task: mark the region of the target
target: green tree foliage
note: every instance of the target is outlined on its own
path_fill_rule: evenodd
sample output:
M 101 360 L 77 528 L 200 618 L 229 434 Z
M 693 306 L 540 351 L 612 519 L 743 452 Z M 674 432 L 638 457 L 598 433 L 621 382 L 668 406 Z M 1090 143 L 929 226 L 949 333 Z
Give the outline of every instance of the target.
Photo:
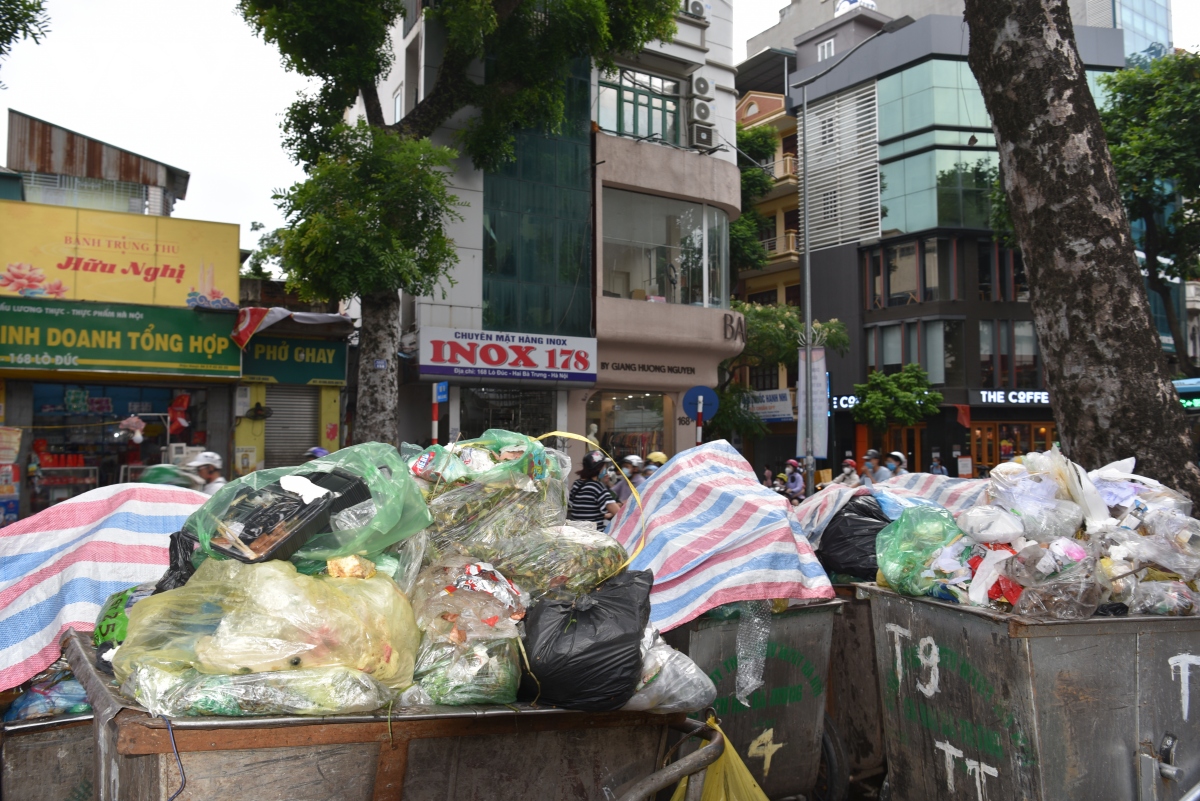
M 396 294 L 402 289 L 416 295 L 430 295 L 457 261 L 453 243 L 444 230 L 448 222 L 460 219 L 457 200 L 449 191 L 448 182 L 455 155 L 451 149 L 432 145 L 428 140 L 404 138 L 361 122 L 334 131 L 335 150 L 321 156 L 310 172 L 310 178 L 277 196 L 289 226 L 278 232 L 282 262 L 289 288 L 307 300 L 347 298 L 358 295 Z M 390 181 L 377 180 L 380 175 L 390 176 Z
M 754 203 L 774 187 L 774 176 L 761 166 L 770 163 L 774 159 L 777 134 L 775 128 L 766 126 L 746 128 L 739 125 L 737 131 L 738 164 L 741 171 L 741 216 L 730 225 L 730 253 L 731 283 L 736 283 L 738 272 L 746 270 L 760 269 L 767 263 L 768 254 L 761 241 L 770 229 L 770 222 L 754 208 Z
M 737 380 L 745 367 L 790 365 L 797 362 L 799 348 L 803 346 L 804 326 L 800 310 L 794 306 L 764 305 L 733 300 L 732 309 L 743 314 L 747 340 L 740 355 L 724 361 L 720 366 L 721 382 L 716 389 L 720 403 L 718 411 L 707 427 L 706 433 L 720 438 L 738 434 L 749 439 L 762 438 L 768 430 L 761 420 L 745 407 L 754 390 Z M 823 322 L 814 320 L 814 346 L 823 346 L 841 355 L 848 351 L 850 343 L 845 325 L 836 318 Z
M 1189 376 L 1200 376 L 1200 371 L 1184 356 L 1185 330 L 1171 299 L 1172 280 L 1198 278 L 1197 258 L 1200 253 L 1200 152 L 1195 144 L 1200 138 L 1200 55 L 1181 51 L 1155 59 L 1138 59 L 1134 67 L 1100 77 L 1100 84 L 1106 94 L 1106 102 L 1100 111 L 1117 177 L 1130 218 L 1140 223 L 1139 244 L 1146 261 L 1148 286 L 1162 298 L 1171 331 L 1180 353 L 1179 368 Z
M 281 253 L 281 229 L 276 229 L 260 235 L 257 249 L 250 254 L 240 275 L 244 278 L 270 280 L 274 277 L 269 268 L 279 269 Z M 250 228 L 253 233 L 265 229 L 264 224 L 257 222 L 252 222 Z
M 38 44 L 49 31 L 49 17 L 45 10 L 45 0 L 0 0 L 0 59 L 6 58 L 11 52 L 13 45 L 18 41 L 29 39 Z M 1 82 L 0 89 L 7 88 Z
M 886 429 L 890 424 L 913 426 L 925 418 L 937 414 L 943 399 L 942 394 L 930 388 L 927 374 L 918 364 L 908 363 L 898 373 L 888 374 L 879 371 L 871 372 L 866 384 L 856 384 L 854 388 L 858 401 L 852 412 L 856 422 L 867 424 L 878 430 Z

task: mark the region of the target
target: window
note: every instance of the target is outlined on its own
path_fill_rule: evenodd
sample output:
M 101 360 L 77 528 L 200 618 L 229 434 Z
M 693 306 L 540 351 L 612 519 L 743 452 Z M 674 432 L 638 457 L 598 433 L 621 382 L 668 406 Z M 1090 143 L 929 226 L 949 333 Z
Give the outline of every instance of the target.
M 785 287 L 785 305 L 794 307 L 798 307 L 802 305 L 802 288 L 800 284 L 794 284 Z
M 876 329 L 871 328 L 866 330 L 865 334 L 866 344 L 866 352 L 867 372 L 869 374 L 877 370 L 876 351 Z
M 881 328 L 883 371 L 888 374 L 899 372 L 903 365 L 901 325 L 889 325 Z
M 593 424 L 597 427 L 599 444 L 618 461 L 629 454 L 636 454 L 644 459 L 649 452 L 660 451 L 672 453 L 675 447 L 675 407 L 671 397 L 662 393 L 626 392 L 595 392 L 588 400 L 586 406 L 586 421 L 589 426 Z
M 951 271 L 953 261 L 951 243 L 946 240 L 926 239 L 923 245 L 924 300 L 929 301 L 954 300 Z
M 831 116 L 825 116 L 820 119 L 819 124 L 819 135 L 820 145 L 824 146 L 834 144 L 836 137 L 836 129 L 837 121 Z M 824 155 L 834 156 L 837 154 L 830 153 Z
M 978 246 L 978 257 L 977 268 L 979 291 L 979 299 L 983 301 L 990 301 L 994 299 L 993 292 L 994 277 L 993 272 L 993 244 L 989 242 L 980 242 Z
M 991 389 L 995 384 L 995 374 L 996 370 L 995 357 L 995 329 L 994 322 L 989 320 L 980 320 L 979 324 L 980 350 L 980 386 Z
M 816 45 L 817 49 L 817 58 L 818 62 L 832 58 L 835 54 L 835 40 L 831 38 Z
M 866 257 L 867 261 L 867 289 L 868 293 L 867 304 L 867 309 L 884 308 L 884 293 L 881 254 L 879 250 L 869 251 Z
M 961 386 L 965 385 L 962 333 L 962 323 L 958 321 L 933 321 L 925 323 L 925 342 L 926 368 L 930 384 L 936 386 Z
M 887 276 L 888 282 L 888 306 L 900 306 L 918 302 L 917 249 L 916 242 L 886 249 Z
M 779 388 L 779 372 L 778 365 L 773 364 L 751 367 L 749 370 L 749 383 L 751 388 L 757 391 L 773 390 Z
M 1010 355 L 1010 321 L 998 321 L 998 342 L 999 360 L 998 375 L 1000 387 L 1007 387 L 1011 386 L 1010 373 L 1011 362 Z
M 747 303 L 753 303 L 763 305 L 775 305 L 777 302 L 778 294 L 776 288 L 768 290 L 747 294 L 746 299 Z
M 599 98 L 598 123 L 601 129 L 630 136 L 658 138 L 677 145 L 680 139 L 679 109 L 680 105 L 680 81 L 662 78 L 631 70 L 619 69 L 615 75 L 603 77 L 599 85 Z
M 603 197 L 603 294 L 609 297 L 706 306 L 726 307 L 728 300 L 728 216 L 715 207 L 605 187 Z
M 1014 387 L 1018 389 L 1036 389 L 1039 383 L 1040 371 L 1037 340 L 1033 321 L 1013 322 L 1014 354 L 1015 382 Z
M 1012 252 L 1012 270 L 1014 286 L 1014 292 L 1013 299 L 1019 302 L 1028 302 L 1030 298 L 1029 283 L 1021 252 L 1014 249 Z
M 1011 267 L 1011 251 L 1001 247 L 997 252 L 996 291 L 995 300 L 1007 301 L 1012 300 Z
M 921 364 L 921 356 L 919 348 L 919 331 L 920 325 L 916 323 L 910 323 L 906 326 L 907 342 L 907 350 L 905 362 Z
M 404 115 L 404 85 L 402 81 L 399 86 L 393 98 L 393 123 L 399 123 L 402 119 Z

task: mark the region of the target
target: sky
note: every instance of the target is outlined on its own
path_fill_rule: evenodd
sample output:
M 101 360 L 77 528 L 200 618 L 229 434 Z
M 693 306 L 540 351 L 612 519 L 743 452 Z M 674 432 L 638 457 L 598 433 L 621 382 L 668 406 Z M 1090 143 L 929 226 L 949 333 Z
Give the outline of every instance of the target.
M 187 199 L 176 203 L 175 216 L 240 224 L 242 248 L 254 248 L 259 234 L 250 232 L 250 222 L 264 222 L 269 230 L 283 223 L 271 193 L 303 178 L 281 147 L 279 126 L 282 113 L 307 83 L 303 78 L 285 71 L 274 48 L 257 39 L 236 13 L 234 1 L 218 0 L 184 3 L 159 0 L 47 0 L 51 33 L 39 44 L 20 42 L 0 65 L 0 109 L 12 108 L 190 172 Z M 774 24 L 787 0 L 734 0 L 735 60 L 745 59 L 745 39 Z M 1175 45 L 1200 51 L 1200 1 L 1173 0 Z M 7 113 L 0 113 L 0 141 L 7 141 Z M 886 0 L 877 0 L 886 13 Z

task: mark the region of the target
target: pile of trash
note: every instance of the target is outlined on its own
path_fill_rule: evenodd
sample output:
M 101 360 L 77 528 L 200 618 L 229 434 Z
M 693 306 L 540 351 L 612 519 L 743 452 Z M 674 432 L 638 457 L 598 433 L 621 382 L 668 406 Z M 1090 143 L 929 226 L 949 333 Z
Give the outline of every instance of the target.
M 111 671 L 124 694 L 157 715 L 325 715 L 411 706 L 515 703 L 519 700 L 588 711 L 631 709 L 668 712 L 701 710 L 715 700 L 715 685 L 685 656 L 666 645 L 650 622 L 651 572 L 628 570 L 626 548 L 588 523 L 567 521 L 566 493 L 571 460 L 531 437 L 492 429 L 478 439 L 424 449 L 365 442 L 294 467 L 259 471 L 229 483 L 192 514 L 171 541 L 171 565 L 161 579 L 112 596 L 94 633 L 98 665 Z
M 919 498 L 899 498 L 901 505 L 888 508 L 899 496 L 889 496 L 887 488 L 851 499 L 824 527 L 820 554 L 827 568 L 864 581 L 875 577 L 864 574 L 877 565 L 877 582 L 905 595 L 924 596 L 1041 619 L 1077 620 L 1097 615 L 1196 615 L 1200 569 L 1200 521 L 1191 518 L 1192 501 L 1155 480 L 1134 473 L 1135 459 L 1129 458 L 1088 473 L 1055 449 L 1042 453 L 1030 453 L 992 469 L 982 502 L 954 513 L 941 505 Z M 873 538 L 874 549 L 863 545 Z

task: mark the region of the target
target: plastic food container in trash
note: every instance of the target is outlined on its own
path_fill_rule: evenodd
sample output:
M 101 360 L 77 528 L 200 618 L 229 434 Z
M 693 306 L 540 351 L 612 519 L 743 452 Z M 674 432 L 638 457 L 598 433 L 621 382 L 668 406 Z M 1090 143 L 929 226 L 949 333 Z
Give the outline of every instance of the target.
M 1179 801 L 1200 781 L 1200 702 L 1193 700 L 1200 685 L 1200 617 L 1097 617 L 1081 620 L 1036 620 L 919 597 L 907 597 L 874 585 L 862 585 L 870 597 L 892 801 L 1023 799 L 1030 801 Z
M 839 601 L 823 601 L 795 607 L 771 616 L 762 686 L 750 694 L 748 708 L 735 698 L 739 618 L 721 619 L 705 615 L 662 635 L 669 644 L 689 656 L 713 681 L 719 691 L 714 706 L 731 748 L 735 748 L 767 796 L 772 799 L 796 796 L 814 797 L 814 788 L 822 786 L 821 798 L 844 799 L 847 781 L 846 762 L 841 742 L 828 724 L 825 712 L 833 619 L 843 604 Z

